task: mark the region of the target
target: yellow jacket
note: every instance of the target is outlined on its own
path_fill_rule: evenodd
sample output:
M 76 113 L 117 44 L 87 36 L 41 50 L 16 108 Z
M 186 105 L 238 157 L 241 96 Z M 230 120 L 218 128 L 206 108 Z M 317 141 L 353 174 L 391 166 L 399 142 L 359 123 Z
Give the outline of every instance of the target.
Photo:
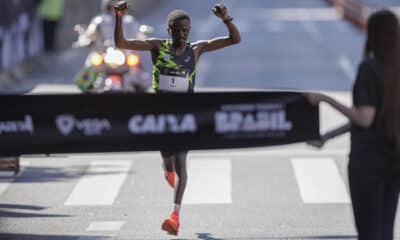
M 64 10 L 64 0 L 42 0 L 39 7 L 39 14 L 42 19 L 50 20 L 55 21 L 59 20 L 62 18 Z

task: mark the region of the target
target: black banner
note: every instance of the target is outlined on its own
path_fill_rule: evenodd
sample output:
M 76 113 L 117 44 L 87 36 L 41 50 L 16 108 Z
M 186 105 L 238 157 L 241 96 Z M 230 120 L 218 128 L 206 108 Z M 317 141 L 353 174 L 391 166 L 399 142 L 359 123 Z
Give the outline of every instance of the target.
M 184 94 L 135 94 L 75 95 L 52 95 L 0 96 L 0 155 L 10 155 L 52 153 L 78 153 L 157 150 L 163 149 L 178 150 L 236 148 L 277 145 L 306 141 L 319 138 L 319 114 L 318 107 L 312 106 L 300 93 L 276 92 L 233 92 L 229 93 L 201 93 L 192 95 Z

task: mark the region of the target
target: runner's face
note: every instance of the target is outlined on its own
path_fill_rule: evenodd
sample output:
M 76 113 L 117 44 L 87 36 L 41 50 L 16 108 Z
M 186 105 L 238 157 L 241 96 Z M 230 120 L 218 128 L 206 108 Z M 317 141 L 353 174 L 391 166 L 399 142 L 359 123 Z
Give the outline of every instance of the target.
M 173 24 L 169 26 L 169 33 L 172 39 L 174 45 L 181 45 L 186 44 L 190 31 L 190 21 L 186 19 L 182 19 L 182 20 L 175 21 Z

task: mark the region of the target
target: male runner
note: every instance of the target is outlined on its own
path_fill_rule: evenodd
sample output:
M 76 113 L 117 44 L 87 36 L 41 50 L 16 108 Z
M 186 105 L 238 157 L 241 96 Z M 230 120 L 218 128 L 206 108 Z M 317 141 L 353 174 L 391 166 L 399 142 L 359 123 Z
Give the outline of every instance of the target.
M 213 11 L 216 16 L 221 19 L 226 26 L 230 36 L 221 37 L 210 40 L 203 40 L 192 43 L 187 42 L 191 28 L 189 15 L 184 10 L 174 10 L 168 16 L 168 32 L 171 39 L 151 39 L 143 40 L 133 39 L 129 40 L 125 39 L 122 27 L 122 17 L 127 11 L 127 9 L 116 9 L 115 45 L 119 48 L 140 51 L 150 51 L 153 64 L 153 89 L 155 93 L 166 92 L 174 92 L 193 93 L 195 84 L 196 71 L 195 67 L 203 53 L 220 49 L 232 45 L 240 43 L 241 39 L 240 33 L 233 23 L 233 18 L 229 16 L 227 9 L 224 5 L 219 4 L 214 6 Z M 177 152 L 164 150 L 161 151 L 166 179 L 170 185 L 175 189 L 174 206 L 173 213 L 162 223 L 162 229 L 172 235 L 177 235 L 179 230 L 179 218 L 180 208 L 187 181 L 186 161 L 187 151 Z M 175 172 L 178 178 L 175 185 Z

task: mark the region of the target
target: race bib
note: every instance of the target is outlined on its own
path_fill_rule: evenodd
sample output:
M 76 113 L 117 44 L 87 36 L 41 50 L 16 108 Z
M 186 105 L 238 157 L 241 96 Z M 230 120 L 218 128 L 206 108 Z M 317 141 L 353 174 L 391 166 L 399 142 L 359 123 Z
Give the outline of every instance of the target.
M 169 92 L 188 92 L 189 88 L 189 79 L 184 77 L 172 76 L 164 75 L 160 74 L 159 81 L 159 90 Z

